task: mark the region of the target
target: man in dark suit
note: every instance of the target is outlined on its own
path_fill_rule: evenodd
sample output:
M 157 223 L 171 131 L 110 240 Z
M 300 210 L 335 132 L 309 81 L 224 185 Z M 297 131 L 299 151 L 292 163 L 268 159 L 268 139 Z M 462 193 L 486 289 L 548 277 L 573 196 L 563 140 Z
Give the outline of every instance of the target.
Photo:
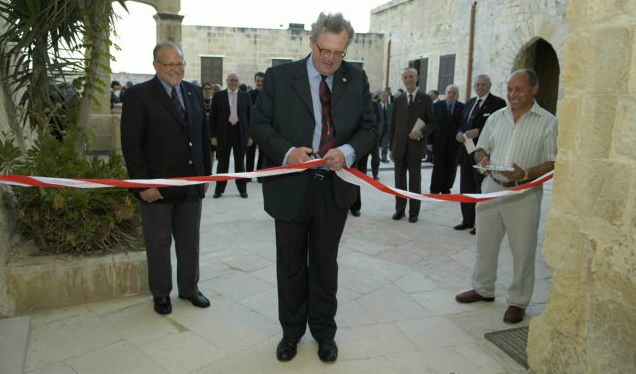
M 249 93 L 251 100 L 252 105 L 255 105 L 258 95 L 263 87 L 264 77 L 264 73 L 259 71 L 254 75 L 255 87 Z M 255 170 L 254 162 L 256 153 L 257 146 L 254 142 L 251 146 L 247 147 L 246 156 L 246 171 L 250 172 Z M 262 160 L 263 156 L 261 151 L 259 149 L 258 156 L 256 166 L 256 170 L 262 169 Z M 261 180 L 259 177 L 259 183 Z
M 468 139 L 471 139 L 476 146 L 481 131 L 490 115 L 500 109 L 506 107 L 506 101 L 490 93 L 491 83 L 490 79 L 488 75 L 483 74 L 477 76 L 474 81 L 474 88 L 477 96 L 470 99 L 465 107 L 462 125 L 456 136 L 456 140 L 464 145 Z M 472 154 L 468 154 L 466 146 L 460 146 L 460 193 L 481 193 L 481 185 L 484 177 L 473 168 L 475 161 Z M 471 227 L 470 233 L 474 235 L 476 231 L 474 227 L 475 223 L 475 203 L 461 203 L 462 222 L 454 227 L 455 230 L 463 230 Z
M 408 191 L 421 194 L 421 161 L 425 154 L 425 143 L 428 136 L 435 126 L 431 97 L 417 89 L 418 73 L 414 68 L 406 68 L 401 76 L 407 92 L 396 97 L 393 106 L 389 136 L 390 142 L 390 156 L 395 165 L 395 188 L 407 190 L 407 170 L 409 175 Z M 411 199 L 409 206 L 409 222 L 417 222 L 421 205 L 419 200 Z M 396 211 L 392 217 L 395 220 L 399 220 L 405 216 L 406 202 L 404 198 L 396 197 Z M 413 127 L 420 118 L 426 125 L 419 130 Z
M 312 336 L 319 342 L 318 355 L 323 362 L 336 361 L 338 350 L 334 339 L 336 332 L 337 251 L 349 208 L 356 198 L 356 187 L 340 179 L 334 172 L 346 166 L 352 166 L 358 157 L 368 153 L 375 142 L 375 124 L 367 77 L 364 71 L 344 61 L 347 48 L 353 37 L 353 28 L 340 14 L 321 14 L 313 25 L 310 40 L 311 54 L 305 59 L 273 67 L 267 70 L 263 89 L 257 98 L 252 125 L 252 136 L 264 153 L 264 167 L 299 164 L 311 160 L 314 155 L 327 161 L 325 167 L 303 172 L 265 178 L 263 184 L 265 211 L 275 219 L 279 316 L 283 331 L 283 337 L 276 349 L 277 360 L 288 361 L 296 356 L 298 342 L 305 332 L 308 324 Z
M 388 163 L 389 161 L 387 158 L 389 146 L 389 131 L 391 120 L 392 109 L 391 98 L 389 92 L 383 91 L 381 95 L 380 110 L 381 115 L 378 124 L 378 131 L 380 136 L 381 158 L 381 163 Z
M 227 89 L 214 94 L 212 101 L 212 108 L 209 116 L 211 139 L 212 145 L 217 147 L 217 174 L 228 173 L 230 156 L 233 150 L 235 172 L 245 172 L 245 164 L 244 164 L 246 148 L 252 145 L 252 141 L 249 137 L 249 129 L 251 110 L 251 101 L 248 93 L 239 89 L 239 79 L 237 74 L 231 72 L 226 79 Z M 236 179 L 236 184 L 241 197 L 247 199 L 246 179 Z M 224 192 L 227 184 L 225 180 L 216 183 L 213 198 L 220 198 Z
M 172 43 L 160 43 L 153 50 L 155 77 L 149 81 L 131 87 L 127 92 L 121 118 L 121 133 L 122 149 L 129 175 L 134 179 L 164 178 L 211 175 L 210 143 L 205 110 L 200 88 L 183 80 L 185 64 L 180 48 Z M 172 288 L 171 258 L 170 253 L 171 241 L 174 236 L 177 258 L 177 278 L 179 297 L 188 300 L 197 307 L 209 307 L 210 301 L 199 292 L 197 285 L 199 277 L 199 234 L 202 200 L 208 185 L 199 185 L 163 188 L 150 188 L 134 191 L 140 201 L 143 230 L 146 246 L 150 290 L 153 296 L 155 312 L 168 315 L 172 310 L 169 294 Z
M 459 144 L 455 138 L 463 116 L 464 104 L 458 101 L 459 91 L 457 85 L 449 85 L 445 91 L 445 100 L 438 101 L 433 104 L 436 125 L 434 130 L 429 136 L 429 141 L 427 147 L 432 151 L 434 164 L 432 174 L 430 189 L 431 194 L 449 194 L 454 183 L 457 169 L 457 163 Z

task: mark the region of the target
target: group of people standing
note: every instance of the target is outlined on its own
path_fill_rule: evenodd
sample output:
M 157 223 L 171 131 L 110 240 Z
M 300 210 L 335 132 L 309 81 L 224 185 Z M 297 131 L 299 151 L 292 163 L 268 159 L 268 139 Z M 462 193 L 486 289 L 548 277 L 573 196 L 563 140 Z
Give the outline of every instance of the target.
M 227 172 L 231 152 L 234 156 L 236 171 L 243 171 L 245 154 L 256 143 L 261 151 L 263 168 L 296 165 L 318 158 L 325 160 L 324 167 L 262 179 L 265 211 L 275 220 L 278 307 L 282 336 L 276 348 L 276 359 L 287 362 L 295 357 L 298 344 L 307 329 L 318 343 L 318 357 L 325 362 L 336 362 L 339 347 L 335 343 L 338 277 L 337 251 L 350 208 L 360 196 L 355 186 L 338 178 L 334 172 L 355 165 L 364 157 L 381 149 L 382 161 L 395 161 L 395 185 L 399 188 L 408 189 L 420 193 L 421 162 L 428 140 L 436 157 L 435 191 L 449 194 L 453 179 L 446 172 L 456 165 L 446 150 L 453 138 L 455 151 L 465 139 L 477 140 L 476 151 L 464 154 L 470 172 L 475 161 L 487 170 L 489 164 L 512 165 L 515 171 L 490 173 L 488 189 L 503 189 L 525 183 L 552 168 L 556 150 L 556 120 L 533 101 L 539 85 L 533 72 L 526 70 L 514 73 L 508 83 L 510 106 L 503 111 L 485 104 L 496 99 L 485 90 L 464 106 L 456 100 L 459 93 L 456 86 L 448 86 L 445 99 L 433 105 L 431 98 L 417 89 L 417 70 L 407 68 L 401 76 L 406 90 L 391 103 L 388 93 L 383 93 L 379 102 L 373 103 L 365 71 L 344 60 L 354 33 L 350 23 L 340 14 L 321 14 L 312 26 L 309 55 L 301 60 L 269 68 L 265 74 L 256 76 L 257 92 L 251 95 L 238 89 L 238 75 L 228 74 L 227 89 L 209 95 L 206 84 L 201 88 L 183 80 L 186 63 L 181 48 L 171 43 L 159 43 L 152 52 L 156 77 L 129 89 L 124 100 L 121 125 L 123 155 L 131 178 L 142 179 L 212 175 L 212 147 L 218 154 L 217 174 Z M 149 284 L 156 313 L 171 314 L 170 293 L 172 289 L 170 250 L 173 237 L 176 246 L 178 296 L 200 308 L 210 307 L 210 301 L 199 291 L 199 232 L 202 203 L 208 184 L 181 187 L 134 189 L 140 202 L 148 265 Z M 507 230 L 515 260 L 515 277 L 509 293 L 511 306 L 524 308 L 532 291 L 536 232 L 539 191 L 518 198 L 500 199 L 478 209 L 478 249 L 473 289 L 456 297 L 458 302 L 493 301 L 498 246 Z M 394 219 L 405 217 L 407 201 L 397 197 Z M 418 221 L 420 201 L 410 200 L 409 222 Z M 225 183 L 218 182 L 212 197 L 220 198 L 225 190 Z M 241 197 L 248 198 L 244 181 L 236 180 Z M 462 223 L 471 228 L 475 224 L 466 217 Z M 530 209 L 532 214 L 521 220 L 522 211 Z M 486 76 L 479 76 L 475 82 L 488 81 Z

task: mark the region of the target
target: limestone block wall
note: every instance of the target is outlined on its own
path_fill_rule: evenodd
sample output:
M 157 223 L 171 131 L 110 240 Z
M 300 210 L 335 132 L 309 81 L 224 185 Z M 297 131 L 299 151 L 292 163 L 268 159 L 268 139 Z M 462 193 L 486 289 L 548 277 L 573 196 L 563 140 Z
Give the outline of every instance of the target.
M 185 80 L 201 80 L 201 62 L 200 57 L 205 56 L 223 57 L 223 80 L 230 72 L 237 72 L 242 83 L 253 85 L 253 75 L 258 71 L 263 71 L 272 66 L 272 59 L 289 59 L 296 60 L 307 56 L 310 52 L 309 42 L 310 32 L 305 30 L 299 31 L 293 31 L 289 29 L 270 29 L 227 27 L 195 26 L 182 26 L 182 47 L 188 63 Z M 363 67 L 367 73 L 372 90 L 381 88 L 382 82 L 382 59 L 384 46 L 383 35 L 379 34 L 356 34 L 348 50 L 346 60 L 363 62 Z
M 551 213 L 547 225 L 547 240 L 543 250 L 544 256 L 553 270 L 553 287 L 545 313 L 531 322 L 528 350 L 530 366 L 535 373 L 601 374 L 636 373 L 636 202 L 636 12 L 636 1 L 607 1 L 579 0 L 570 2 L 567 11 L 567 20 L 572 28 L 565 50 L 565 67 L 561 78 L 566 96 L 560 101 L 558 155 Z
M 427 90 L 438 88 L 439 60 L 442 55 L 455 54 L 455 84 L 459 85 L 461 101 L 466 93 L 470 19 L 472 0 L 395 0 L 371 10 L 370 32 L 385 34 L 385 43 L 391 41 L 390 56 L 384 55 L 384 68 L 389 57 L 388 81 L 393 90 L 402 87 L 401 74 L 410 61 L 423 58 L 429 58 Z M 505 97 L 507 76 L 514 70 L 515 60 L 524 47 L 539 38 L 543 38 L 553 46 L 560 61 L 563 56 L 563 46 L 570 29 L 566 18 L 567 0 L 478 0 L 475 22 L 473 76 L 483 73 L 491 75 L 494 93 Z

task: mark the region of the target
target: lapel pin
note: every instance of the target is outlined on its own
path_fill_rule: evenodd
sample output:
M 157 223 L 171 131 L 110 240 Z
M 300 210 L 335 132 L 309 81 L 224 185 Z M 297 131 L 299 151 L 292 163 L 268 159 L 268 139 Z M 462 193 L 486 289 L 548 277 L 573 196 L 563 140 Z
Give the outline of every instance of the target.
M 346 83 L 347 81 L 347 79 L 343 77 L 342 79 L 343 83 Z

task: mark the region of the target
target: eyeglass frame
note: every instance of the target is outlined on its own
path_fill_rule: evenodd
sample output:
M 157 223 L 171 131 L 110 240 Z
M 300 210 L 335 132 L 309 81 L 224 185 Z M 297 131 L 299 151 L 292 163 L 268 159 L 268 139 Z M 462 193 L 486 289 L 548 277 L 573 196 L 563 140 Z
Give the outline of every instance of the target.
M 347 48 L 343 51 L 334 51 L 327 49 L 325 49 L 321 48 L 317 42 L 314 42 L 318 50 L 321 57 L 328 58 L 333 56 L 335 58 L 339 60 L 343 60 L 346 56 L 347 52 Z M 342 56 L 337 55 L 342 53 Z M 323 54 L 325 53 L 329 54 L 327 55 Z
M 170 68 L 170 69 L 175 68 L 184 69 L 187 64 L 187 62 L 185 61 L 177 63 L 165 63 L 158 61 L 156 61 L 157 63 L 161 65 L 165 68 Z

